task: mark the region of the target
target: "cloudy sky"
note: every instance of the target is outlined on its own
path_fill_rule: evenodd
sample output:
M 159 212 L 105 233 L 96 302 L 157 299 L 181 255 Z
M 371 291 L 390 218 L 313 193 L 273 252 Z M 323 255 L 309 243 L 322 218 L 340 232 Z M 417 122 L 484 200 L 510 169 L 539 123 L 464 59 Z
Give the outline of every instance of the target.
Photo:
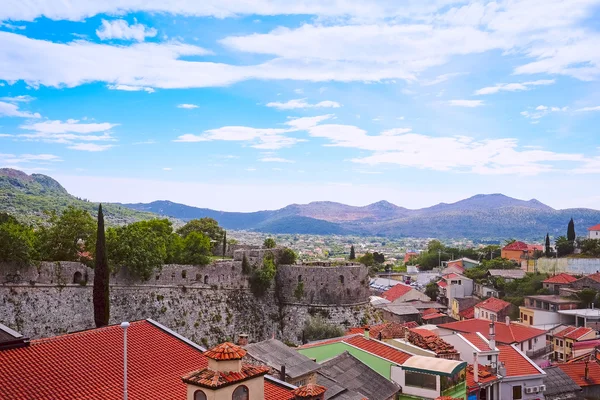
M 536 198 L 554 207 L 600 207 L 600 0 L 509 0 L 503 1 L 397 0 L 210 0 L 181 2 L 173 0 L 4 0 L 0 12 L 0 165 L 56 177 L 72 194 L 98 201 L 142 202 L 164 199 L 210 208 L 244 211 L 275 208 L 289 204 L 329 199 L 359 206 L 383 199 L 412 208 L 457 200 L 479 193 L 502 193 L 523 199 Z

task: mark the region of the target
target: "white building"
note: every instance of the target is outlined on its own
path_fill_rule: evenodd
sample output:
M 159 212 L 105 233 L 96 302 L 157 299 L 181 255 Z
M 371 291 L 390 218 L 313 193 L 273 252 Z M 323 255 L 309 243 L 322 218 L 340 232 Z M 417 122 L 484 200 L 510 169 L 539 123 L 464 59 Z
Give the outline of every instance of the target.
M 600 239 L 600 224 L 588 228 L 588 238 L 591 239 Z

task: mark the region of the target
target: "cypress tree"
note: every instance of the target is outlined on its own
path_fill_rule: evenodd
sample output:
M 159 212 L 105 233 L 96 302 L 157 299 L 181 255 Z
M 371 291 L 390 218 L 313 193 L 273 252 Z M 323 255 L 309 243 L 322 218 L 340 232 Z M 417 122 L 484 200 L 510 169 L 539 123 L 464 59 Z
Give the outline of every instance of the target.
M 108 326 L 110 314 L 109 283 L 109 270 L 105 244 L 104 215 L 100 204 L 98 211 L 97 232 L 94 278 L 93 287 L 93 294 L 94 316 L 96 327 Z
M 352 260 L 356 259 L 354 246 L 352 245 L 350 250 L 350 254 L 349 259 Z
M 576 237 L 574 222 L 573 218 L 572 217 L 568 225 L 567 238 L 568 241 L 573 242 L 575 241 Z
M 223 238 L 223 245 L 222 243 L 223 249 L 223 258 L 225 258 L 226 254 L 227 245 L 226 232 L 225 230 Z
M 547 233 L 545 241 L 545 255 L 546 257 L 550 257 L 551 251 L 551 246 L 550 242 L 549 233 Z

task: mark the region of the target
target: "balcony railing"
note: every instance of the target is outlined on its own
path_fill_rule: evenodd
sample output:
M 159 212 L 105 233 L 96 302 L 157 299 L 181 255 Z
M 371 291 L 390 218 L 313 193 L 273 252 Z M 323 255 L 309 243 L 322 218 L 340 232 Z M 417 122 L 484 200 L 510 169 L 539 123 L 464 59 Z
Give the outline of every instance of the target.
M 552 352 L 553 350 L 553 346 L 552 344 L 548 344 L 544 347 L 536 350 L 530 350 L 526 351 L 526 355 L 530 358 L 534 358 L 545 355 Z

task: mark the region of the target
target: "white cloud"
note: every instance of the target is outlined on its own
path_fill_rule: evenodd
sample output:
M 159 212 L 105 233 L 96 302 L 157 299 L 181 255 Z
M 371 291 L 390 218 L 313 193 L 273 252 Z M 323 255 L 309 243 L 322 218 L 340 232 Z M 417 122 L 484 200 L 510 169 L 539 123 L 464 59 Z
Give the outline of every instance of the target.
M 448 104 L 452 106 L 467 107 L 471 108 L 478 107 L 484 105 L 484 104 L 482 100 L 464 100 L 458 99 L 456 100 L 450 100 L 449 99 Z
M 33 113 L 19 110 L 18 105 L 10 103 L 0 101 L 0 117 L 9 117 L 32 118 L 41 118 L 41 115 L 38 113 Z
M 532 111 L 523 111 L 519 113 L 526 118 L 533 120 L 532 123 L 539 123 L 539 119 L 543 117 L 552 113 L 560 112 L 564 112 L 568 111 L 568 107 L 559 107 L 551 106 L 539 105 Z
M 299 94 L 304 94 L 304 90 L 300 88 L 301 89 L 296 89 L 295 88 L 294 93 Z
M 137 24 L 129 25 L 127 21 L 121 19 L 117 20 L 109 21 L 103 19 L 100 27 L 96 31 L 97 36 L 102 40 L 118 39 L 129 40 L 135 40 L 140 42 L 144 41 L 146 37 L 154 37 L 157 33 L 156 29 L 152 28 L 149 29 L 145 26 L 141 24 Z
M 177 108 L 188 109 L 194 109 L 199 107 L 199 106 L 194 104 L 190 104 L 184 103 L 185 104 L 181 104 L 177 105 Z
M 264 162 L 268 162 L 287 163 L 294 163 L 295 161 L 279 157 L 264 157 L 260 159 L 259 160 L 259 161 Z
M 107 150 L 115 146 L 111 145 L 101 145 L 93 143 L 77 143 L 72 145 L 68 146 L 69 149 L 81 151 L 95 152 L 99 152 Z
M 575 110 L 581 112 L 596 111 L 600 111 L 600 106 L 596 106 L 592 107 L 585 107 Z
M 105 123 L 82 123 L 78 120 L 73 119 L 69 119 L 64 122 L 59 120 L 54 120 L 35 123 L 28 123 L 20 126 L 21 129 L 32 130 L 45 133 L 54 134 L 58 134 L 70 132 L 81 134 L 86 134 L 90 133 L 107 131 L 117 126 L 119 124 Z
M 164 167 L 163 170 L 166 171 L 170 171 L 173 169 L 169 167 Z
M 282 110 L 298 109 L 313 108 L 338 108 L 342 106 L 339 103 L 334 101 L 322 101 L 315 104 L 306 103 L 306 99 L 293 99 L 295 100 L 290 100 L 284 103 L 280 102 L 270 102 L 265 106 L 276 108 Z
M 35 100 L 35 98 L 31 96 L 27 95 L 18 95 L 20 96 L 8 97 L 2 97 L 1 96 L 0 101 L 4 101 L 13 103 L 26 102 L 26 103 Z
M 462 75 L 462 73 L 447 73 L 438 76 L 431 80 L 427 80 L 421 83 L 424 86 L 430 86 L 438 84 L 446 81 L 450 79 L 451 78 Z
M 540 80 L 518 83 L 501 83 L 494 85 L 496 86 L 485 87 L 475 91 L 474 95 L 484 95 L 493 94 L 497 93 L 501 91 L 509 91 L 509 92 L 530 90 L 532 86 L 550 85 L 555 83 L 554 78 L 549 80 Z
M 154 93 L 155 91 L 154 89 L 150 87 L 138 86 L 125 85 L 121 84 L 118 84 L 114 85 L 108 85 L 107 87 L 111 90 L 132 91 L 144 91 L 148 93 Z
M 8 137 L 12 137 L 14 135 L 8 134 L 0 134 L 0 138 Z
M 0 154 L 0 166 L 8 167 L 13 166 L 17 168 L 15 169 L 23 168 L 22 164 L 28 165 L 33 164 L 45 164 L 64 161 L 60 157 L 52 154 L 22 154 L 18 155 L 10 154 Z M 33 169 L 32 167 L 28 167 L 29 171 Z

